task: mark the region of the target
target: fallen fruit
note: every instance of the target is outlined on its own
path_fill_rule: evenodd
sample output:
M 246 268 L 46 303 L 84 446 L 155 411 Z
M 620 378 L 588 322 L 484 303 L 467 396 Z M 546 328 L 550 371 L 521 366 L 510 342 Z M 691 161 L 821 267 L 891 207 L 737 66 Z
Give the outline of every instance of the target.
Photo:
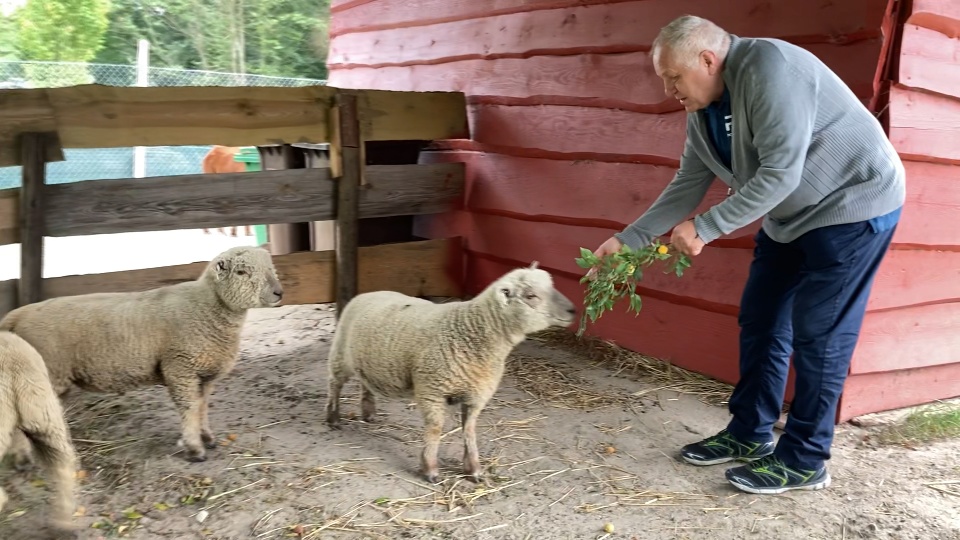
M 615 529 L 614 525 L 611 523 L 606 523 L 603 528 L 603 530 L 607 533 L 613 533 Z

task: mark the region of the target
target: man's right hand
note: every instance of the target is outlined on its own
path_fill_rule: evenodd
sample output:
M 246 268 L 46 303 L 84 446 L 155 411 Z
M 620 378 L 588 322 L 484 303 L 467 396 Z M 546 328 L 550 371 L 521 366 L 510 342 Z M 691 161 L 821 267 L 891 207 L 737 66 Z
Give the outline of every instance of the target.
M 608 255 L 618 252 L 623 246 L 622 242 L 614 236 L 613 236 L 602 244 L 594 251 L 594 255 L 599 258 L 602 258 Z M 592 279 L 595 275 L 597 271 L 596 267 L 593 267 L 587 272 L 586 276 Z

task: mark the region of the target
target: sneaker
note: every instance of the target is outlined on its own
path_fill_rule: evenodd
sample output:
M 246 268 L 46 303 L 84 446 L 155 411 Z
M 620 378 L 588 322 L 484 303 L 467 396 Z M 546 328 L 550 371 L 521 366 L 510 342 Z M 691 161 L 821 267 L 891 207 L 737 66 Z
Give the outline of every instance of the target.
M 771 455 L 747 465 L 728 469 L 725 473 L 726 479 L 737 488 L 746 492 L 757 494 L 778 494 L 791 490 L 820 490 L 829 487 L 832 479 L 824 466 L 817 470 L 795 469 L 787 466 L 777 457 Z
M 724 429 L 717 434 L 695 443 L 689 444 L 681 448 L 680 455 L 686 461 L 697 466 L 704 466 L 724 463 L 735 460 L 745 462 L 750 462 L 772 454 L 775 446 L 774 442 L 767 442 L 763 443 L 740 441 Z

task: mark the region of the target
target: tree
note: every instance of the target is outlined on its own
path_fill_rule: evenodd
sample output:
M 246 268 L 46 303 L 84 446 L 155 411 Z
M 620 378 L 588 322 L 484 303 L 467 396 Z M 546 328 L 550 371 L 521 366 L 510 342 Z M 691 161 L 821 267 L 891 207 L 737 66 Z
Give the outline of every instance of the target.
M 70 62 L 87 62 L 94 58 L 101 46 L 108 23 L 107 14 L 110 8 L 110 0 L 29 0 L 15 15 L 17 31 L 17 50 L 23 60 Z M 37 86 L 60 86 L 92 82 L 85 66 L 78 65 L 71 69 L 60 66 L 27 65 L 27 77 Z

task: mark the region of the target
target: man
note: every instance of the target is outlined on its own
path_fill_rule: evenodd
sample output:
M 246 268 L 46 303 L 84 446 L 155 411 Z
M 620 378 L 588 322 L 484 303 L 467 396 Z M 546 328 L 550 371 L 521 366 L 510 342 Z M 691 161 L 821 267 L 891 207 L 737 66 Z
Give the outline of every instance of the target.
M 669 240 L 677 251 L 693 257 L 712 241 L 763 218 L 740 308 L 740 378 L 728 403 L 732 418 L 720 433 L 681 448 L 681 457 L 694 465 L 711 465 L 737 460 L 748 464 L 726 470 L 726 479 L 739 489 L 753 493 L 778 493 L 793 489 L 824 489 L 831 483 L 825 464 L 830 457 L 836 409 L 862 322 L 874 275 L 890 243 L 906 196 L 903 164 L 877 121 L 840 79 L 810 52 L 780 40 L 740 38 L 701 18 L 684 15 L 662 29 L 651 50 L 655 70 L 664 82 L 666 95 L 678 99 L 687 112 L 687 136 L 677 174 L 654 203 L 636 221 L 601 245 L 595 252 L 600 257 L 617 251 L 624 243 L 636 249 L 673 229 Z M 773 426 L 781 410 L 791 352 L 796 372 L 795 394 L 783 435 L 773 444 Z M 730 187 L 728 198 L 690 220 L 682 221 L 696 209 L 716 176 Z

